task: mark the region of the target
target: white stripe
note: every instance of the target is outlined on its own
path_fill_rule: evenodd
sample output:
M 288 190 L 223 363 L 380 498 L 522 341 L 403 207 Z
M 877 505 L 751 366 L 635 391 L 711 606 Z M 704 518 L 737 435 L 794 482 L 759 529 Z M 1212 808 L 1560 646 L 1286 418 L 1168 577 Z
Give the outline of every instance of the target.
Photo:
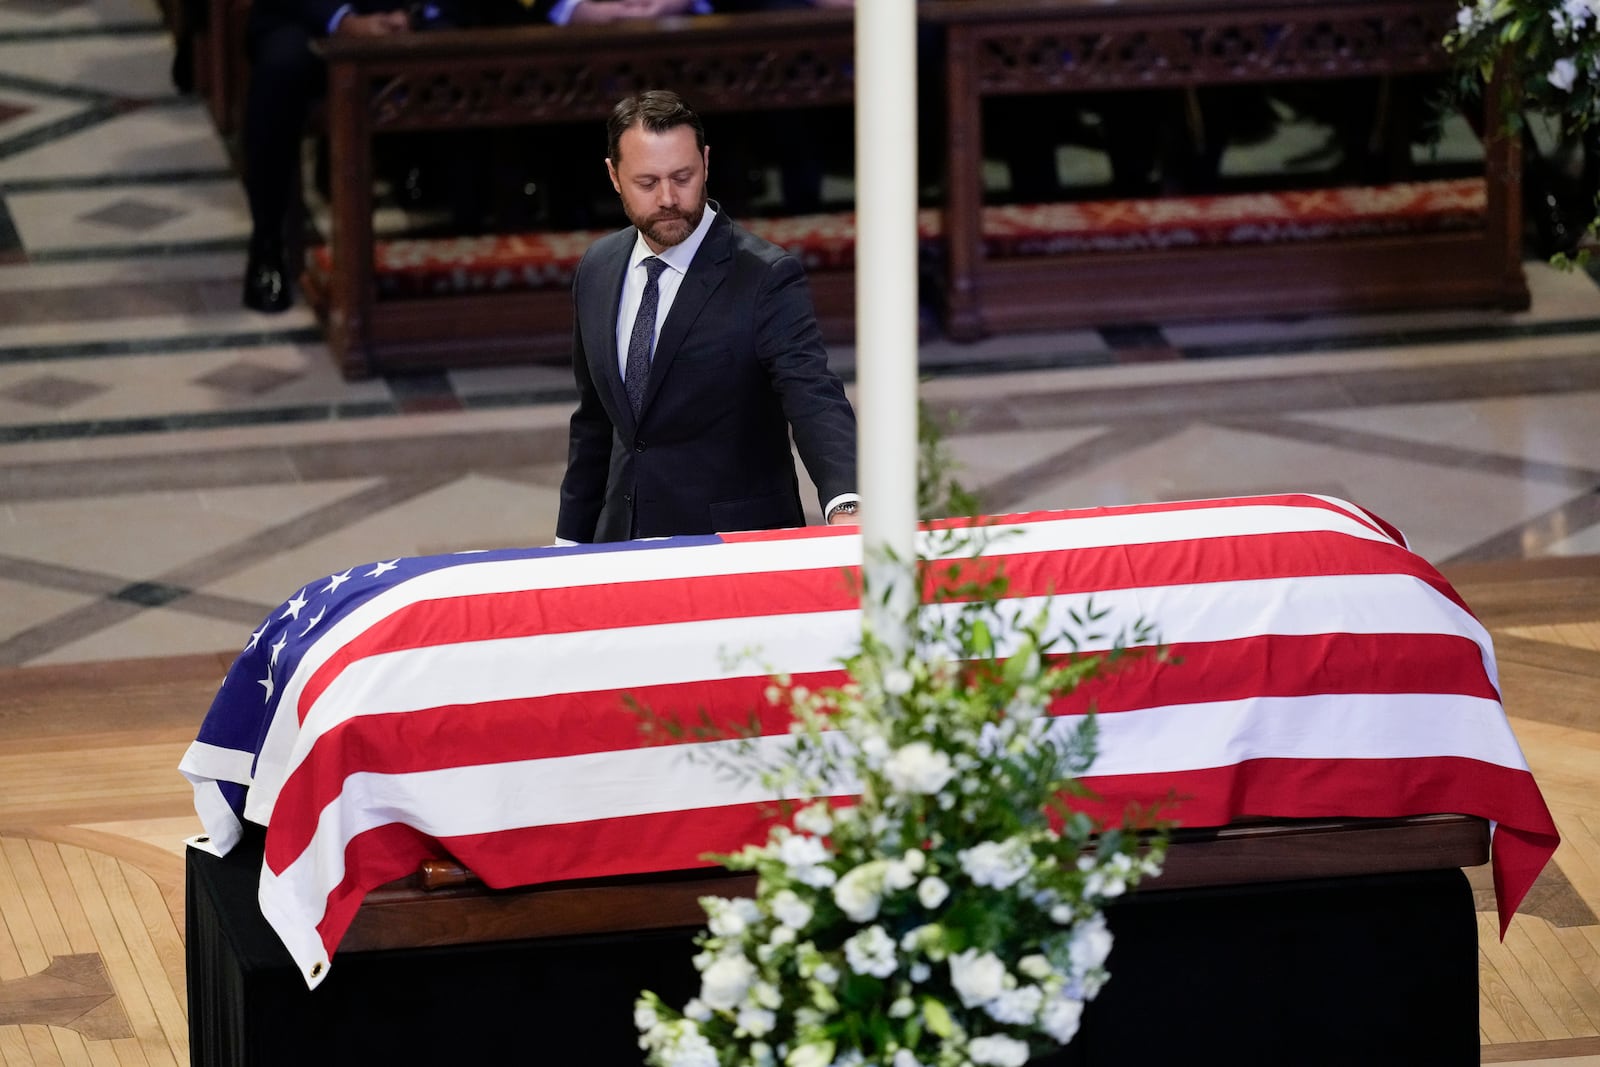
M 179 766 L 180 772 L 191 779 L 204 778 L 235 783 L 248 786 L 252 781 L 253 754 L 239 750 L 215 745 L 196 740 L 190 744 Z

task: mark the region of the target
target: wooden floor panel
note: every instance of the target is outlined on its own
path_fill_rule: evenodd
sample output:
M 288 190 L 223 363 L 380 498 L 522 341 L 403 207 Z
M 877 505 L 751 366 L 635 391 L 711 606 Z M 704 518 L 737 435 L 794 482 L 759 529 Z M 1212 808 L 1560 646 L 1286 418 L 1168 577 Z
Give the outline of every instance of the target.
M 49 1064 L 155 1067 L 188 1063 L 183 947 L 183 839 L 198 831 L 189 788 L 175 768 L 226 668 L 225 657 L 192 656 L 160 661 L 0 670 L 0 980 L 0 1066 Z M 1592 578 L 1600 561 L 1538 561 L 1528 564 L 1476 565 L 1448 575 L 1498 640 L 1504 698 L 1514 729 L 1563 834 L 1562 846 L 1502 942 L 1492 909 L 1478 914 L 1480 1035 L 1484 1063 L 1561 1062 L 1577 1067 L 1600 1054 L 1600 749 L 1600 582 Z

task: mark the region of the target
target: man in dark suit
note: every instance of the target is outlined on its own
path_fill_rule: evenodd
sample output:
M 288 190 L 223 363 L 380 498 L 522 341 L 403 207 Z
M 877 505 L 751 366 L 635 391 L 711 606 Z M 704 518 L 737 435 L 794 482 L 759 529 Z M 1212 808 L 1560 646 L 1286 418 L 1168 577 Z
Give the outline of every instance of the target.
M 706 198 L 709 156 L 700 119 L 674 92 L 652 91 L 619 102 L 610 119 L 608 171 L 632 226 L 601 239 L 586 253 L 573 279 L 575 318 L 573 362 L 580 401 L 570 423 L 569 463 L 561 490 L 557 537 L 567 543 L 801 526 L 805 521 L 790 446 L 790 430 L 830 523 L 855 521 L 856 422 L 839 378 L 829 370 L 802 269 L 795 257 L 737 227 Z

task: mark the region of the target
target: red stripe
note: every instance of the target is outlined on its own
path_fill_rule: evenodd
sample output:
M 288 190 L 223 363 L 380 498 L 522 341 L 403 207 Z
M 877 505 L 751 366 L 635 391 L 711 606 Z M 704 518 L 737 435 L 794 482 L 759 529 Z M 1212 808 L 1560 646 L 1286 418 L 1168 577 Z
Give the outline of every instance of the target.
M 1254 759 L 1230 766 L 1159 775 L 1085 777 L 1082 782 L 1099 796 L 1099 802 L 1079 805 L 1099 819 L 1117 819 L 1132 805 L 1144 807 L 1172 800 L 1164 814 L 1185 827 L 1219 826 L 1244 815 L 1287 819 L 1323 817 L 1377 818 L 1444 813 L 1479 816 L 1500 823 L 1494 838 L 1492 861 L 1502 931 L 1560 841 L 1556 826 L 1530 773 L 1461 757 L 1440 756 L 1406 759 Z
M 627 701 L 692 729 L 704 722 L 716 738 L 733 736 L 755 709 L 763 709 L 762 732 L 779 735 L 787 730 L 788 714 L 765 703 L 766 678 L 737 678 L 624 690 L 602 690 L 354 717 L 327 731 L 287 780 L 274 807 L 273 825 L 281 830 L 267 856 L 273 870 L 283 870 L 310 841 L 322 810 L 337 799 L 349 774 L 360 772 L 395 774 L 631 749 L 651 743 Z M 1328 694 L 1443 693 L 1497 700 L 1474 642 L 1449 635 L 1269 635 L 1209 644 L 1171 646 L 1166 663 L 1147 651 L 1128 654 L 1110 673 L 1086 683 L 1052 707 L 1054 713 L 1108 712 L 1265 696 L 1294 697 Z M 842 670 L 799 676 L 794 681 L 814 689 L 844 683 Z
M 317 669 L 300 694 L 296 709 L 300 721 L 346 666 L 369 656 L 448 644 L 651 625 L 847 610 L 858 605 L 853 579 L 859 571 L 831 568 L 722 575 L 630 583 L 513 591 L 427 600 L 402 607 L 359 634 Z M 993 577 L 1003 568 L 1011 597 L 1065 596 L 1111 590 L 1315 576 L 1396 574 L 1414 577 L 1467 611 L 1450 585 L 1423 559 L 1393 545 L 1320 532 L 1260 535 L 1024 553 L 980 560 L 947 561 L 932 568 L 929 588 Z
M 344 880 L 327 896 L 325 911 L 315 927 L 330 958 L 368 892 L 380 885 L 416 873 L 424 859 L 450 857 L 446 847 L 411 827 L 400 823 L 387 823 L 352 837 L 344 849 L 345 867 Z M 269 824 L 267 836 L 268 848 L 272 845 L 273 829 Z

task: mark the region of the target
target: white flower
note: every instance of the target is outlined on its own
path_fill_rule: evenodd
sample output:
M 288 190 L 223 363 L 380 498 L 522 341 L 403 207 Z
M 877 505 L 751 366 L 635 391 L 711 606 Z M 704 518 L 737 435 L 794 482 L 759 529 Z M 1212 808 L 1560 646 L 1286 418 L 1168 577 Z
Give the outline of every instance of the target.
M 970 1008 L 980 1005 L 996 997 L 1003 991 L 1006 974 L 1004 963 L 991 952 L 980 952 L 976 949 L 968 949 L 950 958 L 951 981 L 964 1006 Z
M 753 964 L 743 956 L 732 955 L 720 957 L 702 973 L 701 1001 L 714 1010 L 732 1010 L 742 1001 L 756 976 L 756 970 Z
M 717 1054 L 705 1036 L 700 1033 L 695 1023 L 688 1020 L 679 1020 L 672 1023 L 663 1024 L 653 1029 L 645 1038 L 659 1057 L 659 1062 L 668 1067 L 717 1067 L 718 1059 Z
M 760 911 L 755 902 L 746 898 L 729 899 L 705 896 L 700 902 L 709 915 L 708 928 L 715 937 L 732 938 L 742 934 L 747 927 L 760 919 Z
M 846 940 L 844 949 L 847 961 L 852 971 L 858 974 L 865 974 L 880 978 L 887 977 L 897 969 L 894 940 L 880 926 L 876 924 Z
M 1043 992 L 1036 986 L 1029 985 L 1005 991 L 985 1005 L 986 1012 L 998 1022 L 1016 1025 L 1032 1024 L 1044 999 Z
M 949 887 L 944 881 L 936 876 L 929 876 L 922 879 L 917 888 L 917 893 L 919 901 L 925 909 L 932 910 L 938 908 L 949 895 Z
M 634 1015 L 634 1027 L 642 1033 L 648 1031 L 657 1026 L 660 1020 L 654 1008 L 648 1001 L 642 999 L 635 1004 Z
M 885 888 L 891 890 L 906 890 L 916 883 L 916 874 L 921 865 L 920 861 L 914 866 L 908 859 L 914 855 L 918 861 L 922 859 L 921 853 L 908 852 L 905 859 L 888 862 L 884 868 L 883 883 Z
M 834 1060 L 834 1043 L 830 1041 L 802 1044 L 789 1052 L 784 1061 L 786 1067 L 830 1067 Z
M 1069 944 L 1069 955 L 1075 975 L 1081 975 L 1103 965 L 1111 950 L 1113 939 L 1102 914 L 1097 913 L 1091 918 L 1079 923 L 1074 927 Z
M 886 693 L 895 696 L 903 695 L 911 690 L 914 680 L 910 672 L 902 668 L 892 668 L 883 675 L 883 687 Z
M 890 1018 L 900 1019 L 909 1018 L 915 1011 L 915 1003 L 910 997 L 901 996 L 892 1002 L 887 1012 Z
M 825 802 L 817 802 L 800 809 L 794 817 L 794 824 L 797 829 L 820 837 L 831 833 L 834 825 L 831 806 Z
M 793 890 L 785 889 L 774 895 L 770 905 L 771 912 L 785 928 L 796 931 L 801 930 L 810 922 L 814 914 L 814 910 L 811 905 L 801 898 Z
M 1067 1044 L 1077 1032 L 1084 1006 L 1081 1000 L 1059 995 L 1045 1004 L 1039 1023 L 1041 1029 L 1060 1044 Z
M 752 1037 L 761 1037 L 771 1032 L 776 1024 L 776 1016 L 773 1011 L 748 1005 L 740 1009 L 736 1017 L 737 1030 Z
M 1018 959 L 1016 967 L 1017 971 L 1027 977 L 1037 980 L 1043 980 L 1049 977 L 1054 973 L 1054 969 L 1047 958 L 1040 954 L 1030 954 Z
M 921 1063 L 909 1049 L 902 1048 L 897 1050 L 892 1061 L 891 1067 L 924 1067 Z
M 972 1040 L 968 1045 L 967 1054 L 974 1063 L 991 1067 L 1024 1067 L 1029 1058 L 1029 1048 L 1026 1042 L 1002 1035 L 989 1035 Z
M 908 976 L 913 983 L 918 984 L 925 983 L 931 976 L 931 968 L 928 964 L 921 962 L 917 962 L 912 965 L 908 972 Z
M 948 756 L 925 741 L 915 741 L 898 748 L 884 765 L 884 773 L 896 791 L 925 795 L 939 793 L 956 773 Z
M 1566 92 L 1571 92 L 1577 75 L 1577 68 L 1575 62 L 1569 58 L 1564 58 L 1556 61 L 1546 78 L 1550 84 Z
M 1001 889 L 1009 888 L 1028 874 L 1033 862 L 1032 854 L 1026 842 L 1018 838 L 1011 838 L 1001 842 L 986 841 L 957 853 L 962 869 L 976 884 Z
M 807 885 L 821 888 L 833 885 L 837 874 L 825 865 L 833 856 L 823 842 L 817 837 L 806 835 L 788 835 L 781 840 L 777 852 L 777 857 L 789 870 L 795 880 Z
M 769 939 L 768 946 L 774 949 L 795 942 L 797 935 L 796 930 L 786 925 L 781 925 L 773 929 Z
M 840 977 L 838 969 L 830 963 L 822 962 L 817 965 L 813 972 L 813 977 L 825 986 L 831 987 L 837 983 Z
M 833 900 L 853 922 L 868 922 L 876 918 L 880 907 L 885 873 L 887 865 L 885 861 L 878 860 L 863 863 L 840 877 L 833 889 Z

